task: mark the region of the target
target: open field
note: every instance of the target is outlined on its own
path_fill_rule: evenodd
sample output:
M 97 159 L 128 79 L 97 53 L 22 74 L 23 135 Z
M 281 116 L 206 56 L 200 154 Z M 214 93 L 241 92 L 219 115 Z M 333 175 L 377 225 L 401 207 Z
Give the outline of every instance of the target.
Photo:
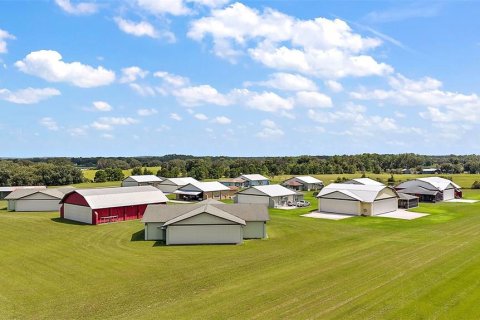
M 168 247 L 141 240 L 143 235 L 141 221 L 131 221 L 99 226 L 87 226 L 58 220 L 58 213 L 10 213 L 0 209 L 0 319 L 17 318 L 28 319 L 69 318 L 162 319 L 288 318 L 397 319 L 474 319 L 479 315 L 480 243 L 480 204 L 441 203 L 423 205 L 415 211 L 429 212 L 431 216 L 411 221 L 357 217 L 340 221 L 330 221 L 299 217 L 315 207 L 317 202 L 309 195 L 313 207 L 289 211 L 271 210 L 268 240 L 253 240 L 237 246 L 184 246 Z M 480 191 L 466 190 L 467 197 L 480 199 Z M 5 208 L 5 202 L 0 202 L 0 208 Z
M 96 171 L 99 171 L 95 169 L 88 169 L 86 170 L 82 170 L 82 172 L 85 178 L 93 181 Z M 148 170 L 152 171 L 155 176 L 160 168 L 161 167 L 146 167 Z M 131 173 L 132 169 L 127 169 L 129 170 L 122 170 L 126 178 L 127 177 L 131 175 Z M 145 168 L 145 167 L 142 167 L 142 169 Z

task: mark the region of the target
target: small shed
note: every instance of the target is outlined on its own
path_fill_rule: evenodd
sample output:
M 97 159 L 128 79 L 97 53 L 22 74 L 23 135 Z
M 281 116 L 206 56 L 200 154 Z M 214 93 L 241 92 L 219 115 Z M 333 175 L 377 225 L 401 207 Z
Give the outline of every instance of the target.
M 262 186 L 254 186 L 243 190 L 238 192 L 237 193 L 234 198 L 234 203 L 239 203 L 262 204 L 269 207 L 279 207 L 286 206 L 289 201 L 295 202 L 303 199 L 303 194 L 289 189 L 284 187 L 280 185 L 264 185 Z
M 173 192 L 176 196 L 177 200 L 194 201 L 200 201 L 208 199 L 218 199 L 216 200 L 228 199 L 232 197 L 234 193 L 230 188 L 226 186 L 219 182 L 213 181 L 215 182 L 196 182 L 190 183 L 180 188 Z
M 103 223 L 130 220 L 142 218 L 148 204 L 160 204 L 164 205 L 168 200 L 162 191 L 152 186 L 140 186 L 138 187 L 101 188 L 93 189 L 79 189 L 66 194 L 61 201 L 60 216 L 65 219 L 81 222 L 94 225 Z
M 419 206 L 419 197 L 414 196 L 407 194 L 399 192 L 398 193 L 398 197 L 399 195 L 398 202 L 398 207 L 403 209 L 407 209 L 414 208 Z
M 66 193 L 73 191 L 74 187 L 64 187 L 60 188 L 38 189 L 17 189 L 4 198 L 8 201 L 8 211 L 27 212 L 45 212 L 58 211 L 60 207 L 60 201 Z
M 245 239 L 266 238 L 266 223 L 269 219 L 268 209 L 263 205 L 241 204 L 226 204 L 210 199 L 195 204 L 187 205 L 173 205 L 169 206 L 149 205 L 142 220 L 145 225 L 145 240 L 164 241 L 166 245 L 185 244 L 239 244 Z
M 309 176 L 298 176 L 285 180 L 281 185 L 292 190 L 301 191 L 316 191 L 322 189 L 324 185 L 322 181 L 316 178 Z
M 191 183 L 195 183 L 199 182 L 199 181 L 191 177 L 184 177 L 180 178 L 167 178 L 161 182 L 159 183 L 157 187 L 166 194 L 170 194 L 177 190 L 178 189 Z
M 156 187 L 162 182 L 162 179 L 157 176 L 153 175 L 133 175 L 126 178 L 122 181 L 122 187 L 137 186 L 143 186 L 150 185 Z

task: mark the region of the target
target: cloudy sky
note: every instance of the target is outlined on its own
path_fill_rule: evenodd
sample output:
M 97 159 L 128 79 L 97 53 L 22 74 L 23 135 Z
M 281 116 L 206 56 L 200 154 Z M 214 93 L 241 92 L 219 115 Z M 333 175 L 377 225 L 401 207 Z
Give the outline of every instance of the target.
M 275 155 L 379 153 L 464 154 L 480 153 L 479 135 L 480 123 L 480 19 L 480 3 L 473 1 L 296 1 L 160 0 L 88 1 L 53 0 L 49 1 L 0 1 L 0 131 L 2 138 L 1 156 L 120 156 L 178 154 L 247 156 Z

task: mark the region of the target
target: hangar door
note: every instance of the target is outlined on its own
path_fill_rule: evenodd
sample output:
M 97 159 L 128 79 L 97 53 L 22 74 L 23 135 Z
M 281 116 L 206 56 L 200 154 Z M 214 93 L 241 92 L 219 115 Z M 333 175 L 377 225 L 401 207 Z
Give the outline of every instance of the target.
M 455 198 L 454 193 L 454 189 L 447 189 L 443 191 L 443 198 L 444 202 L 446 200 L 450 200 Z
M 346 214 L 353 215 L 360 215 L 360 201 L 356 200 L 334 199 L 320 198 L 320 206 L 319 208 L 321 212 L 334 213 Z
M 382 199 L 374 201 L 373 206 L 373 215 L 377 215 L 385 213 L 394 211 L 398 209 L 398 200 L 395 196 L 395 198 L 392 198 Z
M 234 244 L 242 242 L 243 237 L 241 225 L 171 225 L 167 227 L 166 238 L 166 245 L 173 244 Z

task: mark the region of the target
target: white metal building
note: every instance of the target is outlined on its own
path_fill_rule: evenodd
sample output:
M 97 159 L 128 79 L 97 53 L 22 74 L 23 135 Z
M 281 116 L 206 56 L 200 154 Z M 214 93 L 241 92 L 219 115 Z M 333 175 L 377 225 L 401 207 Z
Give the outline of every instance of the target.
M 122 187 L 137 186 L 142 186 L 149 185 L 157 187 L 162 181 L 158 176 L 152 175 L 133 175 L 126 178 L 122 181 Z
M 439 192 L 440 194 L 439 201 L 451 200 L 457 197 L 461 197 L 461 187 L 452 181 L 444 178 L 438 177 L 428 177 L 424 178 L 417 178 L 417 179 L 404 182 L 395 187 L 396 189 L 401 192 L 414 195 L 419 196 L 421 201 L 424 201 L 431 192 Z
M 298 177 L 293 177 L 284 181 L 281 186 L 283 186 L 290 189 L 300 191 L 305 191 L 320 190 L 324 186 L 322 181 L 316 178 L 309 176 L 296 176 Z
M 210 199 L 196 204 L 164 206 L 156 205 L 148 205 L 142 220 L 145 224 L 145 240 L 165 241 L 166 245 L 183 244 L 239 244 L 245 239 L 266 238 L 266 223 L 269 219 L 268 210 L 264 205 L 240 204 L 226 204 Z
M 263 186 L 254 186 L 238 192 L 234 198 L 234 202 L 237 203 L 262 204 L 266 206 L 271 207 L 285 206 L 289 200 L 295 202 L 303 199 L 303 195 L 280 185 L 265 185 Z
M 243 179 L 244 180 L 243 187 L 260 186 L 265 185 L 269 185 L 270 183 L 269 179 L 259 174 L 244 174 L 237 178 Z
M 398 196 L 395 190 L 389 187 L 382 185 L 363 185 L 353 184 L 333 183 L 322 189 L 318 195 L 320 212 L 345 214 L 354 215 L 376 215 L 394 211 L 398 209 Z
M 173 193 L 177 195 L 177 200 L 190 200 L 197 201 L 195 200 L 218 199 L 226 199 L 231 197 L 232 193 L 230 188 L 217 181 L 211 182 L 196 182 L 190 183 L 180 188 L 173 192 Z
M 17 189 L 4 198 L 8 201 L 8 211 L 31 212 L 41 212 L 58 211 L 60 207 L 60 201 L 66 193 L 67 193 L 75 189 L 72 187 L 61 187 L 63 188 L 39 189 Z
M 0 186 L 0 200 L 4 199 L 5 197 L 11 193 L 16 190 L 23 189 L 46 189 L 46 186 Z
M 385 186 L 384 184 L 375 180 L 368 178 L 357 178 L 350 180 L 343 183 L 351 184 L 366 185 L 381 186 Z
M 185 177 L 181 178 L 168 178 L 159 183 L 157 187 L 162 191 L 167 194 L 173 193 L 175 191 L 181 187 L 191 183 L 195 183 L 199 182 L 199 181 L 191 177 Z

